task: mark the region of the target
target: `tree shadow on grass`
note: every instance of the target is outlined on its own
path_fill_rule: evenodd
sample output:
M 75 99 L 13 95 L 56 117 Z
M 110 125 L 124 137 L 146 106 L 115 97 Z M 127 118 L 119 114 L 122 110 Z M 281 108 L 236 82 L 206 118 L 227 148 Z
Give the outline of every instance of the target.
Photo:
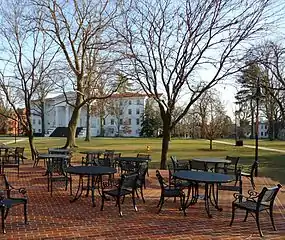
M 201 151 L 210 152 L 223 152 L 228 150 L 226 149 L 217 149 L 215 148 L 211 150 L 208 148 L 198 148 L 197 150 Z

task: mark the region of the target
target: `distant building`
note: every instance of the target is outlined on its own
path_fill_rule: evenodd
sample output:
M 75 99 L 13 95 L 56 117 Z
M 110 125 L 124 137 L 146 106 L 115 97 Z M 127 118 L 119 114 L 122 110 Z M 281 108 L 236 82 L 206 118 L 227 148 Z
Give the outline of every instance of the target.
M 259 122 L 258 137 L 261 138 L 267 138 L 269 137 L 268 132 L 268 122 Z
M 104 136 L 131 136 L 138 137 L 141 129 L 142 118 L 147 100 L 148 98 L 146 94 L 136 93 L 124 93 L 122 94 L 113 94 L 108 100 L 108 104 L 105 108 L 103 119 L 99 117 L 98 108 L 96 111 L 97 103 L 95 99 L 91 107 L 96 110 L 91 112 L 90 123 L 91 136 L 99 136 L 101 133 L 101 123 L 104 131 Z M 42 123 L 41 117 L 38 115 L 34 104 L 31 111 L 32 113 L 32 121 L 33 131 L 38 134 L 42 132 L 42 124 L 44 124 L 45 130 L 45 136 L 49 136 L 58 128 L 65 128 L 67 127 L 72 114 L 72 107 L 66 103 L 64 94 L 59 95 L 54 97 L 46 98 L 44 105 L 44 123 Z M 83 106 L 80 111 L 80 115 L 77 127 L 79 128 L 79 136 L 84 137 L 86 134 L 86 117 L 87 115 L 86 106 Z M 74 92 L 68 92 L 67 96 L 70 102 L 74 101 Z

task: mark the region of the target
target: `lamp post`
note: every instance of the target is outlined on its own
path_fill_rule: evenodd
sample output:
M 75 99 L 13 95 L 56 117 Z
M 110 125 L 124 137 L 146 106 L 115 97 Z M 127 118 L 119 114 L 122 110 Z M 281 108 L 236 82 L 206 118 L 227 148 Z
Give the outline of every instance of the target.
M 257 83 L 256 92 L 254 96 L 254 97 L 256 101 L 256 111 L 255 128 L 255 161 L 256 165 L 255 172 L 255 177 L 259 176 L 258 175 L 258 166 L 259 162 L 258 157 L 258 149 L 259 131 L 259 104 L 261 96 L 260 81 L 260 80 L 261 79 L 257 78 Z

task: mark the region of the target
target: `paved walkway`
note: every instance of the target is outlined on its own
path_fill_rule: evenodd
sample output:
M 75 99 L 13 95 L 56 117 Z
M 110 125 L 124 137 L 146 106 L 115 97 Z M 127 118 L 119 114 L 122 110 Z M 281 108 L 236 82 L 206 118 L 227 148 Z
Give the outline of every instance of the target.
M 19 142 L 25 141 L 29 141 L 28 140 L 27 138 L 17 138 L 16 140 L 17 144 Z M 13 140 L 5 142 L 1 142 L 4 144 L 10 144 L 15 143 L 15 139 L 13 139 Z
M 276 152 L 285 153 L 285 150 L 275 149 L 266 147 L 258 146 L 258 150 L 259 149 L 267 151 L 271 151 Z M 219 143 L 229 145 L 235 145 L 232 143 L 223 141 L 215 140 L 212 142 Z M 255 149 L 255 146 L 251 145 L 243 145 L 243 147 L 245 147 Z
M 220 195 L 220 204 L 223 208 L 222 212 L 212 209 L 213 219 L 208 219 L 202 200 L 188 209 L 186 218 L 178 209 L 178 201 L 167 200 L 160 214 L 156 214 L 160 191 L 154 170 L 150 170 L 150 175 L 147 180 L 147 188 L 145 192 L 146 204 L 139 199 L 137 200 L 138 212 L 133 212 L 131 200 L 128 196 L 122 206 L 124 217 L 119 217 L 117 208 L 114 201 L 106 201 L 104 211 L 100 211 L 100 198 L 96 195 L 96 207 L 92 208 L 90 197 L 84 197 L 73 203 L 69 202 L 70 196 L 61 183 L 55 183 L 53 197 L 47 191 L 47 178 L 42 174 L 46 171 L 41 166 L 33 168 L 31 162 L 27 161 L 21 166 L 19 179 L 14 169 L 7 169 L 7 175 L 10 182 L 17 187 L 26 186 L 29 198 L 28 215 L 29 225 L 25 225 L 22 218 L 23 212 L 20 206 L 13 208 L 10 212 L 7 219 L 7 234 L 3 236 L 0 231 L 0 239 L 11 239 L 15 240 L 32 239 L 89 239 L 104 240 L 133 239 L 137 240 L 158 239 L 162 240 L 183 239 L 203 240 L 210 239 L 260 239 L 254 219 L 249 215 L 247 223 L 243 222 L 244 213 L 237 210 L 235 222 L 231 228 L 229 224 L 231 215 L 231 203 L 233 199 L 232 192 L 222 191 Z M 261 226 L 266 239 L 285 239 L 285 192 L 280 192 L 277 197 L 274 215 L 277 231 L 273 231 L 269 218 L 266 213 L 261 213 Z M 260 190 L 264 185 L 271 186 L 277 183 L 268 178 L 256 178 L 257 189 Z M 244 178 L 245 193 L 250 185 L 248 180 Z M 73 190 L 75 194 L 78 179 L 73 180 Z M 167 176 L 167 171 L 163 171 L 163 175 Z

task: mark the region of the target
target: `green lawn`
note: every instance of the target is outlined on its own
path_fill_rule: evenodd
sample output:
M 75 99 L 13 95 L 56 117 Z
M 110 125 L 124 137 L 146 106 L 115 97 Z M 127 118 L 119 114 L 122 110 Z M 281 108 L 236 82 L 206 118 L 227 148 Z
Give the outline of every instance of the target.
M 84 139 L 77 139 L 78 148 L 74 156 L 74 161 L 80 161 L 82 156 L 79 152 L 83 150 L 94 149 L 113 149 L 116 151 L 120 152 L 125 156 L 133 156 L 139 152 L 147 152 L 147 146 L 150 146 L 150 153 L 152 157 L 151 167 L 156 168 L 159 166 L 161 149 L 161 139 L 151 138 L 152 139 L 144 138 L 94 138 L 89 142 L 85 142 Z M 216 143 L 213 144 L 213 151 L 209 151 L 209 145 L 208 141 L 204 140 L 176 139 L 172 139 L 170 143 L 169 155 L 175 155 L 181 159 L 190 159 L 193 157 L 209 156 L 218 157 L 225 157 L 226 155 L 239 156 L 241 157 L 241 162 L 243 165 L 245 170 L 251 165 L 254 160 L 254 149 L 243 147 L 238 147 Z M 259 152 L 260 159 L 260 176 L 267 176 L 284 184 L 285 184 L 285 154 L 261 150 Z M 65 138 L 35 138 L 35 144 L 37 149 L 41 152 L 46 152 L 48 147 L 62 147 L 65 142 Z M 11 146 L 23 146 L 29 149 L 27 140 L 16 144 L 12 143 Z M 30 153 L 28 149 L 25 154 L 29 157 Z M 280 142 L 280 146 L 285 146 L 285 142 Z M 277 142 L 275 145 L 269 147 L 277 148 Z M 13 137 L 9 139 L 4 141 L 12 141 Z M 279 147 L 279 149 L 284 149 L 283 147 Z M 249 144 L 246 140 L 245 144 Z M 0 141 L 3 142 L 2 137 Z M 266 142 L 270 143 L 272 142 L 268 141 Z

